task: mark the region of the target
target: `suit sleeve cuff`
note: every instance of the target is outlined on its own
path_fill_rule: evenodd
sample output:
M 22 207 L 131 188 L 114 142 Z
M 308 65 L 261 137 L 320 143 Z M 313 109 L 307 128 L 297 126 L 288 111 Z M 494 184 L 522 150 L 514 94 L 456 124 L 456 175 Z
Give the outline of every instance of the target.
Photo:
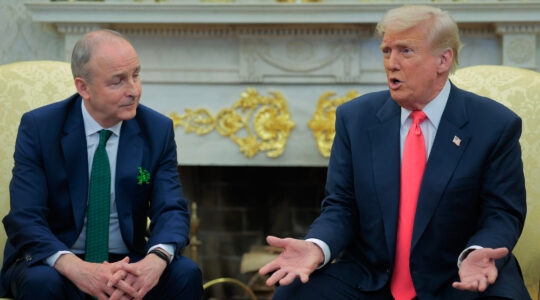
M 478 249 L 482 249 L 483 248 L 482 246 L 475 245 L 471 246 L 462 251 L 458 258 L 458 263 L 457 261 L 458 270 L 462 262 L 467 256 L 469 253 L 473 251 Z
M 324 262 L 316 269 L 319 269 L 323 267 L 329 262 L 331 255 L 331 253 L 329 247 L 326 243 L 321 240 L 313 238 L 308 238 L 310 239 L 306 239 L 306 241 L 311 242 L 315 244 L 322 250 L 324 257 Z

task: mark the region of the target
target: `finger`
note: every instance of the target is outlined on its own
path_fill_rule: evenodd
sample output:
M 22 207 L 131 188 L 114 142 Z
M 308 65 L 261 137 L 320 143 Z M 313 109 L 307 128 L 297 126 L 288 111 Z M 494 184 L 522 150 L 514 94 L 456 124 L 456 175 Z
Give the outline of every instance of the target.
M 299 276 L 302 283 L 307 283 L 309 280 L 309 275 L 307 274 L 300 274 Z
M 138 268 L 137 264 L 124 264 L 122 267 L 122 269 L 129 273 L 133 274 L 137 276 L 140 276 L 139 266 Z
M 492 268 L 488 270 L 487 275 L 487 280 L 488 284 L 493 284 L 496 280 L 498 276 L 498 272 L 496 268 Z
M 292 273 L 288 273 L 286 276 L 279 281 L 280 285 L 284 286 L 287 285 L 291 284 L 296 278 L 297 277 L 296 274 Z
M 285 277 L 287 273 L 286 272 L 282 270 L 279 270 L 275 272 L 267 279 L 266 283 L 268 286 L 272 286 L 274 285 L 284 277 Z
M 275 261 L 275 260 L 269 263 L 268 263 L 259 269 L 259 274 L 264 275 L 265 275 L 274 271 L 278 269 L 279 269 L 279 267 Z
M 122 269 L 129 265 L 129 257 L 127 256 L 121 260 L 110 264 L 113 271 L 114 272 L 118 270 Z
M 128 273 L 122 270 L 119 270 L 112 275 L 111 279 L 107 282 L 107 286 L 110 287 L 116 286 L 120 280 L 122 280 L 126 278 L 127 274 Z
M 455 288 L 459 290 L 466 291 L 471 291 L 476 292 L 477 290 L 477 281 L 474 281 L 470 282 L 455 282 L 451 285 Z
M 132 298 L 137 297 L 138 295 L 136 289 L 131 285 L 126 282 L 127 281 L 122 280 L 118 282 L 118 283 L 116 286 L 117 290 L 121 290 L 123 293 Z
M 466 290 L 466 288 L 465 284 L 464 284 L 460 282 L 453 282 L 452 286 L 456 289 L 461 290 Z
M 487 278 L 482 279 L 484 280 L 480 280 L 478 281 L 477 290 L 479 292 L 484 292 L 487 288 L 488 287 Z
M 500 259 L 505 257 L 509 252 L 508 248 L 504 247 L 499 248 L 493 249 L 492 249 L 491 253 L 491 257 L 494 259 Z
M 284 239 L 279 238 L 274 236 L 267 236 L 266 240 L 269 245 L 272 246 L 280 248 L 282 248 L 285 246 Z
M 121 290 L 117 289 L 115 291 L 114 289 L 114 293 L 113 291 L 110 297 L 109 300 L 118 300 L 124 298 L 124 294 Z

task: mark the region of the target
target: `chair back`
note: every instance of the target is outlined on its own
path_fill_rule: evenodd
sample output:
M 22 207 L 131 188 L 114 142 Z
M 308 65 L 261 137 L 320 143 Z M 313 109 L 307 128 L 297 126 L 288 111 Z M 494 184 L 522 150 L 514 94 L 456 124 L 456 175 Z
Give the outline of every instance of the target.
M 0 112 L 0 139 L 2 143 L 0 147 L 0 169 L 2 173 L 0 177 L 0 218 L 4 217 L 9 211 L 10 204 L 9 195 L 9 185 L 12 175 L 14 146 L 21 116 L 25 112 L 43 105 L 64 99 L 76 92 L 69 63 L 58 61 L 27 61 L 12 63 L 0 66 L 0 104 L 2 108 Z M 3 258 L 4 245 L 6 241 L 6 234 L 3 226 L 0 228 L 0 266 Z
M 477 94 L 488 97 L 500 102 L 511 109 L 523 119 L 523 131 L 520 141 L 526 182 L 527 200 L 527 216 L 523 233 L 514 250 L 521 266 L 526 284 L 530 294 L 533 299 L 539 300 L 540 264 L 540 157 L 540 118 L 536 116 L 540 115 L 540 73 L 529 70 L 506 66 L 484 65 L 478 65 L 460 69 L 449 79 L 459 87 Z

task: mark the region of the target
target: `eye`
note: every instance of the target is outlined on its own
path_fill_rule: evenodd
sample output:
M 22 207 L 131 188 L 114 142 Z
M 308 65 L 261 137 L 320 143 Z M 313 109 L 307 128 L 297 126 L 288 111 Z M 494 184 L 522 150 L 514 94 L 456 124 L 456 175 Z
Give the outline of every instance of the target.
M 410 48 L 405 48 L 401 49 L 401 52 L 404 54 L 412 54 L 413 52 L 414 51 Z

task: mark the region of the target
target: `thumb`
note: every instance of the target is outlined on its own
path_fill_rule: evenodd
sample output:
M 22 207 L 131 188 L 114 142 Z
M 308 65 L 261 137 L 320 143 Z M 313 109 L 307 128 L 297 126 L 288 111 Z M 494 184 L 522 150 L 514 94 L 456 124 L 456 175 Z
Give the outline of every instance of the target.
M 274 247 L 283 248 L 285 245 L 284 239 L 279 238 L 274 236 L 267 236 L 266 240 L 269 245 Z
M 500 259 L 505 257 L 509 252 L 508 248 L 505 247 L 502 247 L 493 249 L 492 250 L 490 254 L 491 258 L 496 259 Z

